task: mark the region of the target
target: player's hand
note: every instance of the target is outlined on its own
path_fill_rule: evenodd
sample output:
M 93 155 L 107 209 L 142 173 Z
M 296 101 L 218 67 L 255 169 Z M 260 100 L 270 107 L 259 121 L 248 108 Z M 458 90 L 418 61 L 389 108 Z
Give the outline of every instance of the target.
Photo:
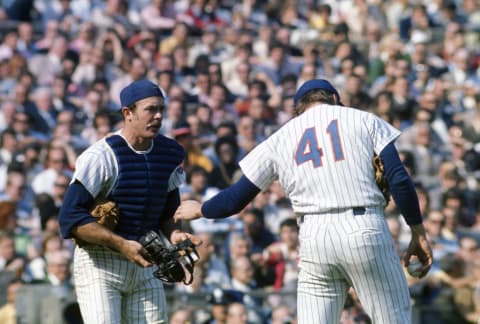
M 132 262 L 142 267 L 149 267 L 153 265 L 152 263 L 147 260 L 144 256 L 147 253 L 143 247 L 139 242 L 131 240 L 125 240 L 122 244 L 119 252 Z
M 198 201 L 192 200 L 186 200 L 181 203 L 181 204 L 176 211 L 174 215 L 174 219 L 176 223 L 180 220 L 193 220 L 202 217 L 201 211 L 201 207 L 202 205 Z
M 177 244 L 189 238 L 191 242 L 197 246 L 201 245 L 202 241 L 197 237 L 196 236 L 186 232 L 182 232 L 178 230 L 174 230 L 170 236 L 170 242 L 173 244 Z
M 423 265 L 419 278 L 423 277 L 427 274 L 431 267 L 433 260 L 432 251 L 429 243 L 427 239 L 423 225 L 419 224 L 411 227 L 411 232 L 412 236 L 411 240 L 404 257 L 404 261 L 405 267 L 408 267 L 410 258 L 413 255 L 417 256 Z

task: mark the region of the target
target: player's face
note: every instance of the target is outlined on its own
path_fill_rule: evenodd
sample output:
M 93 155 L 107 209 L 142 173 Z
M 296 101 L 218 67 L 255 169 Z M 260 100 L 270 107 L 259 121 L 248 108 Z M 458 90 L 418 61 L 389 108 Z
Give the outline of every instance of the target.
M 163 99 L 156 97 L 148 97 L 136 102 L 136 108 L 129 112 L 127 118 L 135 132 L 137 136 L 147 138 L 154 138 L 158 133 L 160 129 L 163 116 L 163 112 L 165 107 Z
M 283 226 L 280 233 L 281 239 L 284 242 L 290 247 L 294 247 L 298 245 L 298 231 L 296 228 L 288 226 Z

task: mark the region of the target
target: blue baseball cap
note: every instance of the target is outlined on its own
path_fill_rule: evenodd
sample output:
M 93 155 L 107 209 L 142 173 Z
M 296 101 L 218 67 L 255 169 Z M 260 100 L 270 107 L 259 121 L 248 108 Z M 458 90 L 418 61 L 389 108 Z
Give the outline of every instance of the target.
M 141 79 L 131 83 L 123 89 L 120 94 L 121 107 L 127 107 L 142 99 L 150 97 L 160 97 L 166 99 L 163 90 L 159 86 L 152 82 L 146 79 Z
M 332 86 L 330 82 L 324 79 L 314 79 L 306 82 L 298 89 L 294 97 L 294 104 L 296 105 L 302 96 L 303 96 L 308 92 L 314 90 L 324 90 L 333 93 L 336 97 L 337 101 L 340 102 L 340 97 L 338 91 Z

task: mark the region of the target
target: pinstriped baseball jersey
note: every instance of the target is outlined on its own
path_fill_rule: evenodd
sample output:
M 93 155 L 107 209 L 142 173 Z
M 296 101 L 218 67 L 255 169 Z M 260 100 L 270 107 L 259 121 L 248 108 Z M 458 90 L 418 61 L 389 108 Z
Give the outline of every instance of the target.
M 250 152 L 239 164 L 246 177 L 261 189 L 265 189 L 277 178 L 291 201 L 294 211 L 300 213 L 318 213 L 340 208 L 347 208 L 357 206 L 385 206 L 385 200 L 374 179 L 374 172 L 371 162 L 374 152 L 378 154 L 385 146 L 399 136 L 400 132 L 386 122 L 370 113 L 348 107 L 328 105 L 320 105 L 311 108 L 289 122 Z
M 89 193 L 94 197 L 100 196 L 107 197 L 115 183 L 118 172 L 117 160 L 111 148 L 107 143 L 105 139 L 101 139 L 86 150 L 78 157 L 74 174 L 72 178 L 72 182 L 76 180 L 80 181 Z M 185 177 L 184 172 L 173 172 L 170 177 L 167 191 L 171 191 L 179 187 L 184 181 Z M 139 154 L 147 154 L 150 150 L 144 151 L 135 151 Z M 180 165 L 176 170 L 181 170 Z M 129 147 L 134 151 L 133 147 Z M 118 132 L 116 133 L 122 135 Z

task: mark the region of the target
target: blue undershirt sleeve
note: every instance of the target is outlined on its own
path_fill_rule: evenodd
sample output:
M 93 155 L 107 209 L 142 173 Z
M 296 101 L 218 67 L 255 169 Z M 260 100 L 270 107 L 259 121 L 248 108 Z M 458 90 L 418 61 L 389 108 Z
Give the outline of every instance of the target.
M 163 216 L 166 218 L 173 218 L 173 216 L 176 210 L 180 204 L 180 197 L 179 190 L 178 188 L 174 190 L 173 190 L 168 193 L 165 205 Z
M 419 205 L 418 198 L 414 185 L 410 177 L 402 163 L 395 147 L 393 143 L 389 143 L 380 153 L 380 157 L 384 164 L 385 175 L 388 183 L 391 195 L 393 198 L 397 207 L 405 219 L 408 225 L 412 226 L 422 223 L 422 218 Z
M 97 221 L 94 217 L 90 215 L 89 211 L 94 203 L 94 199 L 91 195 L 80 182 L 76 181 L 68 186 L 59 214 L 59 223 L 62 237 L 65 239 L 72 238 L 71 231 L 74 227 L 83 225 Z
M 204 217 L 212 219 L 225 218 L 235 214 L 242 210 L 261 190 L 256 186 L 246 177 L 242 176 L 235 184 L 221 191 L 216 195 L 207 201 L 203 203 L 201 211 Z

